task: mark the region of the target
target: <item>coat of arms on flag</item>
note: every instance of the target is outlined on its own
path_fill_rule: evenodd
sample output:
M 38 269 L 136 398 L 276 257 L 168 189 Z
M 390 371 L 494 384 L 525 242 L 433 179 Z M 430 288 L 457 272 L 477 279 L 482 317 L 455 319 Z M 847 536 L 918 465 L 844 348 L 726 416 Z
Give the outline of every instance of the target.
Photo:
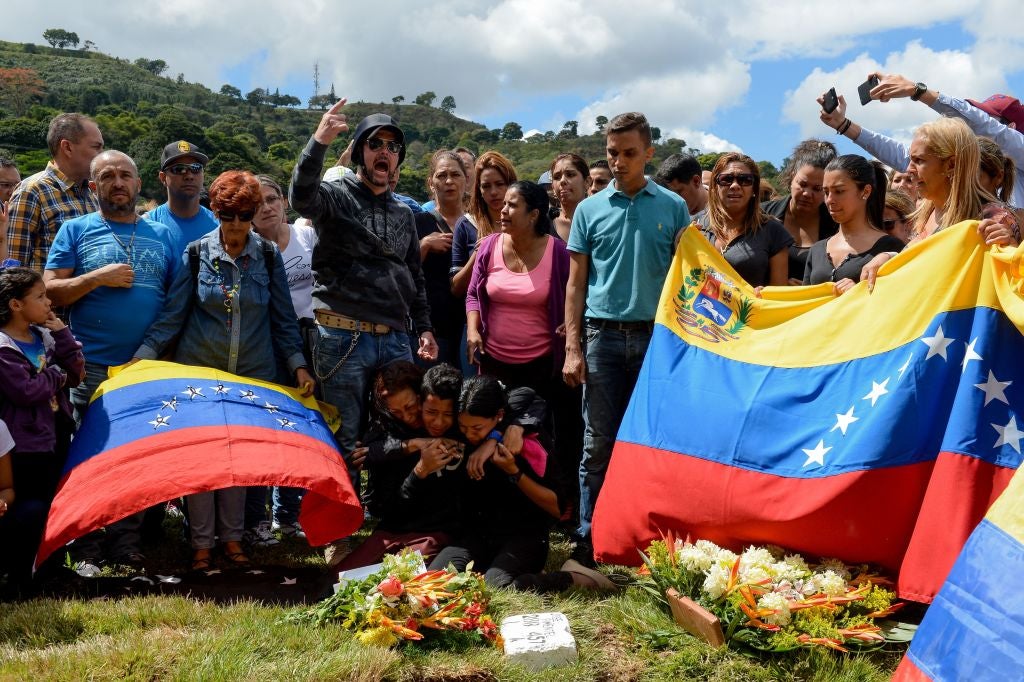
M 735 340 L 748 323 L 753 310 L 753 304 L 731 280 L 710 265 L 692 268 L 684 277 L 674 302 L 678 323 L 684 332 L 711 342 L 717 342 Z

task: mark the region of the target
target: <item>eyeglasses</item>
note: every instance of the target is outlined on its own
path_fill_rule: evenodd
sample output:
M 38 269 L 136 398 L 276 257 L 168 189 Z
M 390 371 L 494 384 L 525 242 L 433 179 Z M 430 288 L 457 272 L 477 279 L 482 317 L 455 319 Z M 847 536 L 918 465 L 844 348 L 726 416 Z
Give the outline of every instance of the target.
M 204 169 L 203 165 L 199 163 L 194 163 L 190 164 L 173 164 L 164 170 L 174 175 L 182 176 L 189 172 L 194 175 L 198 175 L 202 173 Z
M 736 174 L 731 173 L 719 175 L 715 179 L 715 183 L 721 187 L 730 187 L 734 182 L 738 183 L 741 187 L 749 187 L 754 184 L 755 176 L 750 173 L 742 173 Z
M 366 141 L 371 151 L 376 151 L 386 146 L 387 151 L 394 154 L 399 154 L 404 146 L 400 143 L 392 140 L 385 140 L 378 138 L 371 138 Z
M 221 222 L 234 222 L 236 219 L 243 222 L 248 222 L 252 221 L 255 215 L 255 211 L 250 210 L 236 213 L 218 211 L 217 216 Z
M 894 229 L 897 223 L 901 223 L 906 222 L 902 219 L 885 219 L 882 221 L 883 225 L 883 229 L 887 231 Z

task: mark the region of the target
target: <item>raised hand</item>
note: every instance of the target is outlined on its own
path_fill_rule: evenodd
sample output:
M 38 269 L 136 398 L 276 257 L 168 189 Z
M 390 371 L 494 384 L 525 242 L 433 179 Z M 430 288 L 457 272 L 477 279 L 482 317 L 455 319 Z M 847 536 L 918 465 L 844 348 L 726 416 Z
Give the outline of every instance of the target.
M 316 141 L 322 144 L 327 145 L 331 144 L 341 133 L 349 130 L 346 115 L 339 113 L 347 101 L 347 98 L 342 98 L 329 109 L 323 115 L 316 131 L 313 136 Z

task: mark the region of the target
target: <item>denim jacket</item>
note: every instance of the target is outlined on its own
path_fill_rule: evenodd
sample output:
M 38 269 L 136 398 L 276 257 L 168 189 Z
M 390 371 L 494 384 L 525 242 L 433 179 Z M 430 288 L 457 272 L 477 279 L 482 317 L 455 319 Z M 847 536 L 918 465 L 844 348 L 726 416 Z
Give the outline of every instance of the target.
M 200 239 L 200 265 L 197 284 L 193 282 L 187 249 L 163 311 L 147 332 L 145 339 L 135 355 L 142 359 L 157 359 L 180 333 L 174 360 L 184 364 L 216 368 L 246 377 L 280 382 L 286 379 L 277 370 L 276 356 L 282 358 L 291 373 L 305 365 L 297 320 L 289 292 L 284 264 L 276 245 L 273 278 L 268 274 L 262 248 L 262 238 L 251 232 L 241 255 L 234 259 L 223 250 L 218 228 Z M 230 310 L 225 302 L 232 293 Z

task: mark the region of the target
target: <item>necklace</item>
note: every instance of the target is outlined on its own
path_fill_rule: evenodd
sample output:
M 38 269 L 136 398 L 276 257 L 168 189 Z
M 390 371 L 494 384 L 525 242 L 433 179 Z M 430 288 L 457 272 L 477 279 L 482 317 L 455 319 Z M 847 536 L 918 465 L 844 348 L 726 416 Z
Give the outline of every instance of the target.
M 132 233 L 129 241 L 127 245 L 120 238 L 106 219 L 101 212 L 100 217 L 101 222 L 105 225 L 114 239 L 124 252 L 127 258 L 127 264 L 131 266 L 133 258 L 134 246 L 138 221 L 138 217 L 136 214 L 132 229 Z
M 508 243 L 517 263 L 516 267 L 519 268 L 515 272 L 527 273 L 528 269 L 524 260 L 520 255 L 511 238 L 508 238 Z
M 214 270 L 220 279 L 220 287 L 224 297 L 223 303 L 225 307 L 227 316 L 226 321 L 227 330 L 231 330 L 232 326 L 233 301 L 238 295 L 243 277 L 249 266 L 250 259 L 249 255 L 245 255 L 242 260 L 242 267 L 237 281 L 230 288 L 226 285 L 227 273 L 222 274 L 220 270 L 220 259 L 216 258 L 212 259 L 212 265 Z

